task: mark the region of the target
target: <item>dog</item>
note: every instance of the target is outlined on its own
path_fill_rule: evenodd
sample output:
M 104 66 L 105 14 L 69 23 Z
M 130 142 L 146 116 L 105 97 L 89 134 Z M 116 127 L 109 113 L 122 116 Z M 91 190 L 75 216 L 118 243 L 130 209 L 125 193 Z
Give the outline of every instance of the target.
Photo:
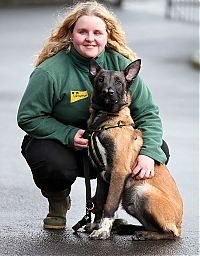
M 137 160 L 138 155 L 143 144 L 142 133 L 139 129 L 134 129 L 134 122 L 131 116 L 129 107 L 131 103 L 129 88 L 140 70 L 141 60 L 139 59 L 129 64 L 123 71 L 111 71 L 103 69 L 93 60 L 90 62 L 89 71 L 89 76 L 93 86 L 93 93 L 91 99 L 90 116 L 88 120 L 88 129 L 91 135 L 89 142 L 89 154 L 94 166 L 100 170 L 97 180 L 97 187 L 94 199 L 95 203 L 95 215 L 94 222 L 87 226 L 87 230 L 91 233 L 89 238 L 96 239 L 106 239 L 110 237 L 116 212 L 121 202 L 126 212 L 136 218 L 143 225 L 135 228 L 133 235 L 133 240 L 147 240 L 172 239 L 179 238 L 181 234 L 181 229 L 183 208 L 183 204 L 181 196 L 174 180 L 167 169 L 166 165 L 157 163 L 155 165 L 155 176 L 150 179 L 146 179 L 138 180 L 132 175 L 131 170 Z

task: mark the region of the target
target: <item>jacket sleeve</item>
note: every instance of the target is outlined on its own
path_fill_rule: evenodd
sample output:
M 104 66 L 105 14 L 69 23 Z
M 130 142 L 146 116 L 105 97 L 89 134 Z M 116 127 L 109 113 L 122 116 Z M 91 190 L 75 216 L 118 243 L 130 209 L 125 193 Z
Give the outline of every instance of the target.
M 21 101 L 18 111 L 17 120 L 19 127 L 29 134 L 36 138 L 41 139 L 54 139 L 58 140 L 65 145 L 73 146 L 73 139 L 75 135 L 78 130 L 79 129 L 70 125 L 66 125 L 60 122 L 52 116 L 52 110 L 55 105 L 57 100 L 59 97 L 59 92 L 55 89 L 55 85 L 53 80 L 51 76 L 46 72 L 41 69 L 36 68 L 33 72 L 30 77 L 29 82 Z
M 151 93 L 148 87 L 147 87 L 139 76 L 137 76 L 130 89 L 131 93 L 132 101 L 130 108 L 131 108 L 131 113 L 137 129 L 138 128 L 141 129 L 143 134 L 143 146 L 141 150 L 140 154 L 146 155 L 157 161 L 161 163 L 165 163 L 166 157 L 164 153 L 161 148 L 162 142 L 162 135 L 163 135 L 161 119 L 160 119 L 158 106 L 154 104 Z

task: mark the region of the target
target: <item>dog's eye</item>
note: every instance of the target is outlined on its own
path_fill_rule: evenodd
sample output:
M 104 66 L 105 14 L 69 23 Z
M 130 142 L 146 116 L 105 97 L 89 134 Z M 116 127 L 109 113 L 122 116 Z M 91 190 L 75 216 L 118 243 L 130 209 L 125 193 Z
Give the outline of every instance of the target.
M 122 83 L 118 78 L 115 82 L 115 84 L 119 86 L 123 84 Z
M 102 83 L 104 81 L 104 77 L 99 77 L 98 80 L 98 82 Z

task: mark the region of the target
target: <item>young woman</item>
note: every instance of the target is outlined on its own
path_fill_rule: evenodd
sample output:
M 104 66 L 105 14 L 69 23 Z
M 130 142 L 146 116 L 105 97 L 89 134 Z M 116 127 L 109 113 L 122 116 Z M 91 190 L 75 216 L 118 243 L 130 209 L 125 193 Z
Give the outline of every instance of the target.
M 83 177 L 82 158 L 82 150 L 87 148 L 88 140 L 83 138 L 83 134 L 87 126 L 86 122 L 89 116 L 89 106 L 92 87 L 88 75 L 88 68 L 90 60 L 94 58 L 103 68 L 113 70 L 123 70 L 136 56 L 127 46 L 123 32 L 114 16 L 102 5 L 93 0 L 75 5 L 55 29 L 48 39 L 36 60 L 36 66 L 30 77 L 28 85 L 20 104 L 18 112 L 18 125 L 27 133 L 22 144 L 22 153 L 31 169 L 36 186 L 40 189 L 49 202 L 49 212 L 44 221 L 44 227 L 53 229 L 66 227 L 66 213 L 70 206 L 70 200 L 69 196 L 71 187 L 77 177 Z M 138 179 L 150 178 L 154 176 L 154 162 L 166 163 L 166 156 L 162 149 L 162 127 L 158 108 L 154 103 L 150 91 L 138 75 L 131 87 L 132 102 L 131 112 L 137 128 L 143 129 L 144 144 L 139 156 L 137 163 L 132 169 L 133 175 L 137 175 Z M 91 167 L 91 178 L 96 178 L 96 171 Z

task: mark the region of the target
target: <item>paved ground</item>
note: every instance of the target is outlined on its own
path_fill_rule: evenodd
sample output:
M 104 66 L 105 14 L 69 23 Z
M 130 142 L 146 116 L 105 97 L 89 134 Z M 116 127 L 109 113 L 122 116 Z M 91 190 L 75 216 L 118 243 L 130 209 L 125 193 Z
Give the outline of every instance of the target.
M 170 169 L 178 184 L 184 200 L 184 216 L 182 237 L 179 241 L 143 242 L 132 242 L 130 236 L 114 236 L 106 241 L 90 241 L 85 233 L 81 232 L 78 237 L 74 235 L 71 228 L 82 216 L 84 212 L 85 193 L 83 180 L 79 179 L 75 184 L 72 191 L 72 208 L 68 216 L 68 228 L 62 232 L 44 232 L 41 227 L 42 219 L 47 214 L 47 203 L 33 183 L 29 169 L 20 154 L 20 144 L 24 133 L 16 126 L 16 114 L 20 99 L 25 88 L 32 68 L 33 57 L 40 48 L 42 43 L 55 23 L 58 15 L 61 11 L 62 7 L 8 8 L 0 9 L 0 105 L 1 163 L 0 194 L 0 255 L 103 255 L 198 255 L 199 249 L 199 233 L 198 210 L 199 206 L 198 163 L 198 71 L 192 68 L 189 61 L 190 57 L 198 48 L 197 25 L 164 19 L 164 0 L 132 1 L 126 0 L 122 9 L 115 11 L 126 33 L 129 44 L 143 60 L 142 77 L 147 81 L 160 108 L 164 128 L 165 138 L 170 146 L 172 156 L 169 165 Z M 130 217 L 120 210 L 120 216 L 126 217 L 130 222 L 135 222 Z

